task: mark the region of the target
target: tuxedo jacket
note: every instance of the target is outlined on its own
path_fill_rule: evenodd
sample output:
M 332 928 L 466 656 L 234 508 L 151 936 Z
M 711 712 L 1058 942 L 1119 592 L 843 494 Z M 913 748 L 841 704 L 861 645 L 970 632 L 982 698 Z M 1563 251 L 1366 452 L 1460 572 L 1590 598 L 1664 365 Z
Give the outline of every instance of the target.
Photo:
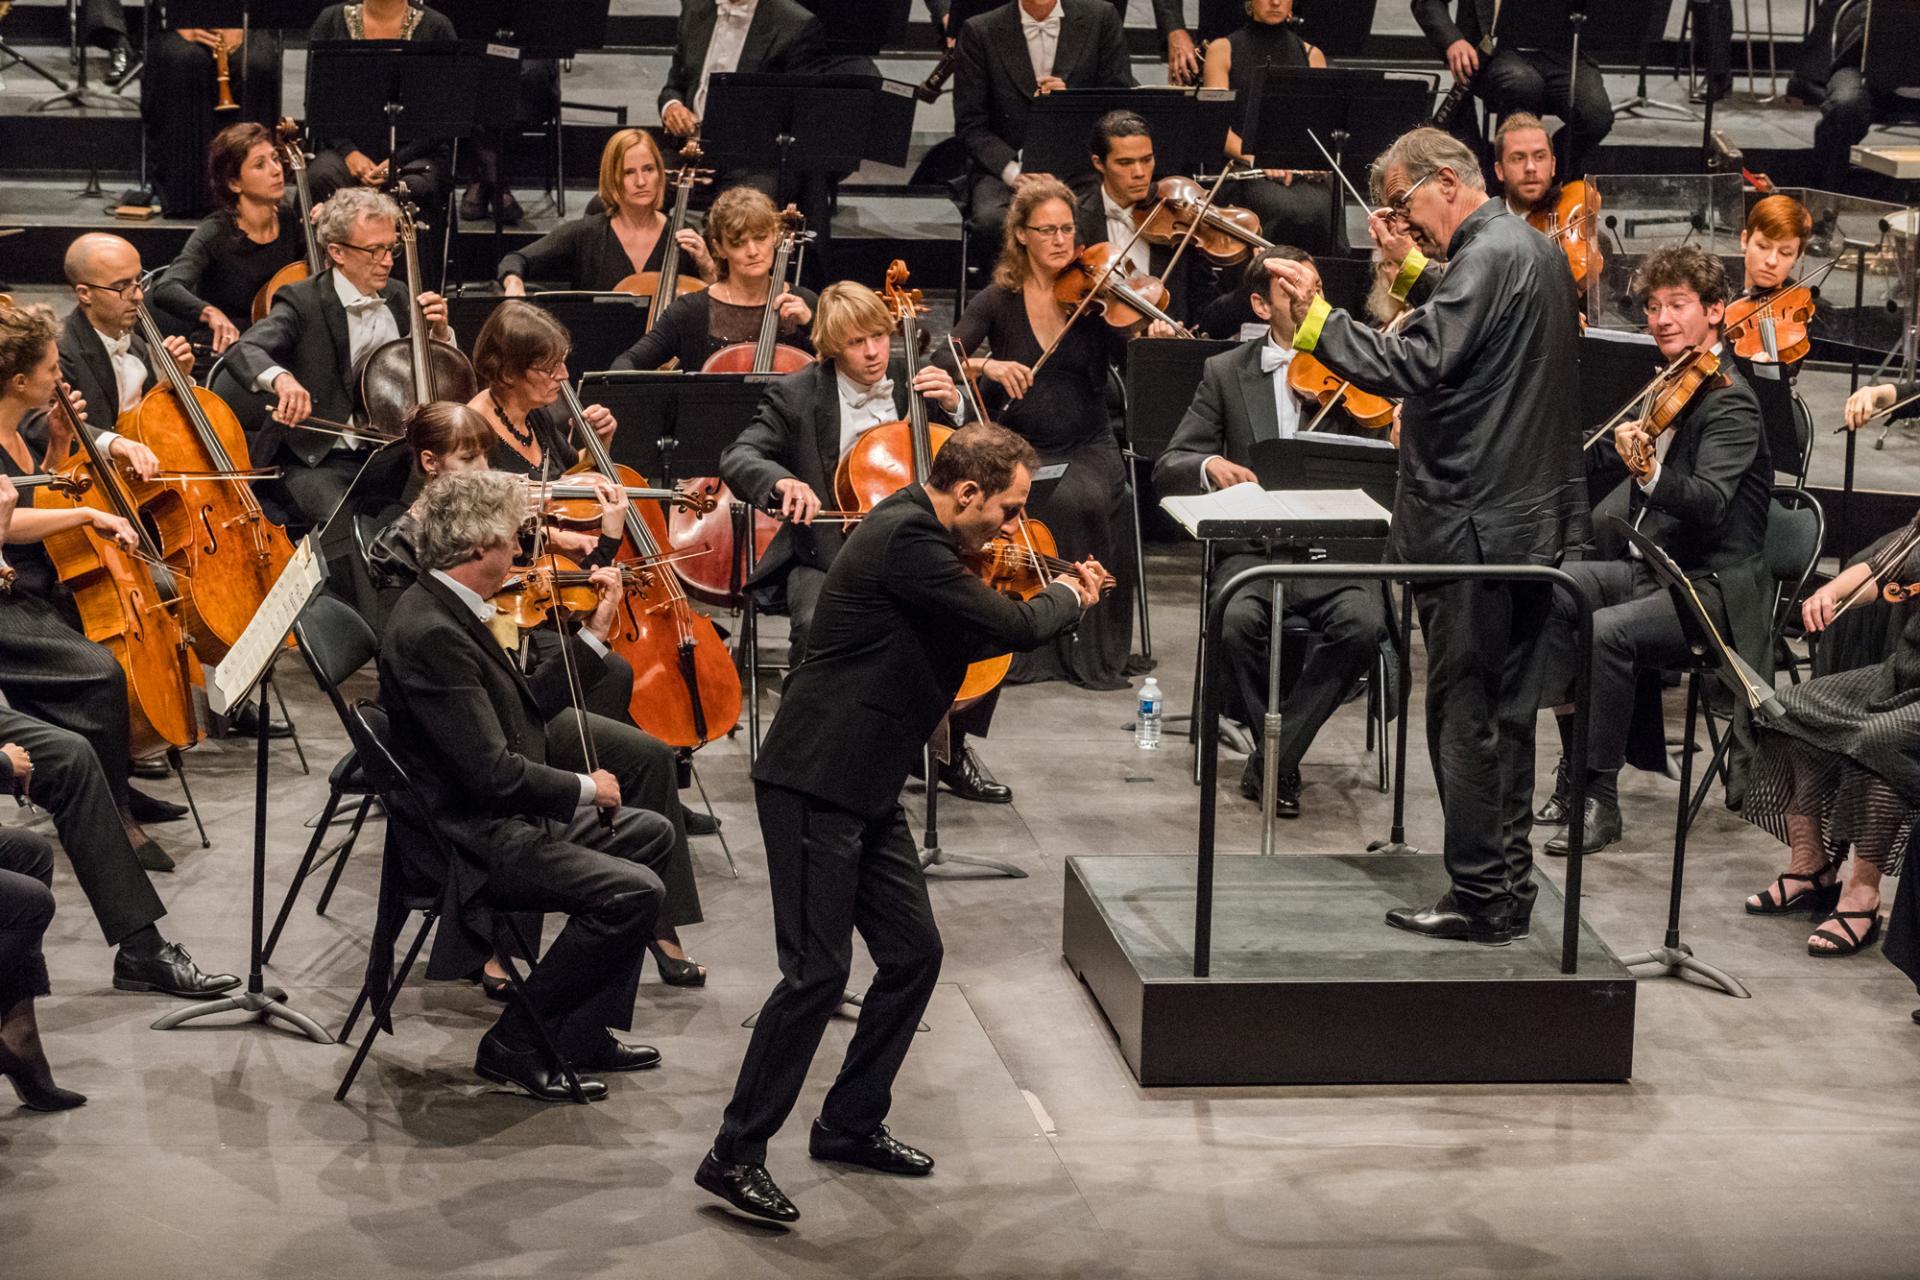
M 721 453 L 720 476 L 736 497 L 763 509 L 779 505 L 775 487 L 782 480 L 795 477 L 810 486 L 826 508 L 838 507 L 833 484 L 840 456 L 841 419 L 836 369 L 832 361 L 824 360 L 776 380 L 767 390 L 749 427 Z M 808 526 L 784 524 L 757 565 L 752 579 L 757 583 L 781 574 L 793 563 L 827 571 L 847 538 L 842 525 L 818 523 Z M 889 367 L 896 419 L 906 419 L 909 399 L 904 360 L 896 359 Z M 929 405 L 930 420 L 944 420 L 944 413 Z
M 230 403 L 243 426 L 253 433 L 252 455 L 260 465 L 271 465 L 282 444 L 307 465 L 316 465 L 335 443 L 334 437 L 312 431 L 290 430 L 271 418 L 272 393 L 253 390 L 258 376 L 277 364 L 292 373 L 313 398 L 312 415 L 341 423 L 351 420 L 357 403 L 357 371 L 353 366 L 346 312 L 335 290 L 331 269 L 276 291 L 269 314 L 246 331 L 225 356 L 214 390 Z M 381 293 L 402 337 L 409 334 L 411 311 L 403 281 L 391 278 Z
M 96 435 L 115 430 L 120 411 L 118 381 L 104 343 L 84 314 L 77 308 L 66 317 L 57 341 L 61 377 L 83 397 L 86 405 L 85 423 Z M 158 380 L 144 335 L 137 326 L 132 333 L 132 352 L 146 368 L 145 390 L 154 389 Z
M 1413 0 L 1412 7 L 1413 16 L 1433 47 L 1443 53 L 1455 41 L 1463 39 L 1475 44 L 1494 26 L 1495 0 L 1457 0 L 1450 15 L 1447 0 Z
M 818 69 L 827 56 L 819 20 L 794 0 L 758 0 L 735 71 L 778 74 L 807 72 Z M 676 42 L 668 73 L 657 100 L 658 109 L 677 99 L 691 111 L 718 18 L 715 0 L 683 0 L 676 30 Z
M 1017 4 L 1011 3 L 969 20 L 958 34 L 953 89 L 954 128 L 980 171 L 997 176 L 1024 146 L 1028 119 L 1037 87 Z M 1106 0 L 1060 0 L 1061 25 L 1052 72 L 1072 88 L 1122 88 L 1134 86 L 1120 18 Z
M 949 710 L 970 662 L 997 653 L 1035 649 L 1078 622 L 1081 607 L 1070 588 L 1056 583 L 1026 602 L 993 591 L 963 564 L 955 536 L 937 520 L 928 492 L 915 483 L 885 499 L 859 524 L 833 561 L 816 609 L 805 660 L 790 677 L 752 775 L 758 782 L 785 787 L 872 821 L 894 808 L 910 767 Z

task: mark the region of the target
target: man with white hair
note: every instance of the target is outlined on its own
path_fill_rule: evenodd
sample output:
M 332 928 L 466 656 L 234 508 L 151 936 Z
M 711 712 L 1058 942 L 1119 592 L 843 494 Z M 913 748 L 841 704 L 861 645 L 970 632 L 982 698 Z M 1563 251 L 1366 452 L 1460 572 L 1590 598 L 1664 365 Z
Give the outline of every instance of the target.
M 371 443 L 298 426 L 314 417 L 342 424 L 355 419 L 357 369 L 370 352 L 409 333 L 412 312 L 402 282 L 395 280 L 399 209 L 389 197 L 370 189 L 350 188 L 338 192 L 320 208 L 317 226 L 328 264 L 316 277 L 277 290 L 270 313 L 234 343 L 214 389 L 227 398 L 255 436 L 252 453 L 256 465 L 282 467 L 282 486 L 292 516 L 301 525 L 319 525 L 328 518 L 366 461 Z M 416 299 L 435 339 L 452 342 L 445 299 L 426 291 Z

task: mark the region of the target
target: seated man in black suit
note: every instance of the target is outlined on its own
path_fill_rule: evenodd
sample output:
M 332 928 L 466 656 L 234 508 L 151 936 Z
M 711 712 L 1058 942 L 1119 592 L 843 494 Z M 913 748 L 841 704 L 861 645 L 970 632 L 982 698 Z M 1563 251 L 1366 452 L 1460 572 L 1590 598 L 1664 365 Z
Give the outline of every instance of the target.
M 1662 547 L 1693 580 L 1721 636 L 1761 670 L 1766 670 L 1770 576 L 1763 556 L 1773 470 L 1756 395 L 1729 360 L 1664 431 L 1651 436 L 1638 420 L 1619 426 L 1613 443 L 1630 476 L 1595 508 L 1595 536 L 1612 557 L 1575 561 L 1562 566 L 1585 588 L 1594 612 L 1583 852 L 1595 852 L 1620 839 L 1623 831 L 1617 799 L 1617 777 L 1625 758 L 1637 672 L 1688 660 L 1690 646 L 1669 593 L 1631 547 L 1621 551 L 1604 515 L 1622 517 Z M 1675 245 L 1653 251 L 1638 270 L 1632 290 L 1646 307 L 1647 327 L 1665 359 L 1719 346 L 1722 314 L 1733 291 L 1720 259 L 1696 246 Z M 1557 591 L 1543 644 L 1547 655 L 1545 696 L 1550 704 L 1565 704 L 1575 675 L 1573 604 Z M 1563 751 L 1555 799 L 1541 815 L 1544 821 L 1565 820 L 1569 709 L 1561 708 Z M 1566 833 L 1546 843 L 1548 853 L 1567 853 Z
M 394 277 L 398 208 L 389 197 L 368 189 L 348 188 L 338 193 L 322 207 L 316 228 L 328 260 L 328 270 L 276 292 L 271 311 L 233 344 L 214 389 L 228 399 L 243 425 L 256 432 L 251 445 L 255 465 L 282 467 L 280 484 L 295 522 L 304 528 L 324 524 L 363 467 L 371 451 L 369 442 L 294 426 L 314 416 L 342 424 L 356 419 L 355 372 L 371 350 L 408 335 L 412 314 L 403 281 Z M 453 341 L 444 298 L 428 291 L 417 300 L 436 340 Z
M 160 379 L 137 318 L 144 299 L 142 262 L 137 248 L 121 237 L 105 233 L 86 233 L 73 240 L 64 257 L 63 270 L 75 296 L 75 308 L 64 320 L 58 340 L 61 377 L 80 395 L 85 405 L 85 419 L 96 440 L 113 457 L 120 459 L 140 478 L 149 478 L 160 468 L 156 457 L 144 444 L 118 435 L 113 428 L 121 414 L 136 407 Z M 185 337 L 164 338 L 165 354 L 190 376 L 195 358 Z
M 1247 265 L 1245 283 L 1255 313 L 1269 325 L 1269 332 L 1208 360 L 1195 398 L 1154 469 L 1154 487 L 1162 494 L 1199 493 L 1259 481 L 1249 465 L 1254 442 L 1294 436 L 1320 413 L 1317 403 L 1300 397 L 1287 383 L 1295 325 L 1265 262 L 1276 258 L 1311 264 L 1309 256 L 1288 246 L 1278 246 Z M 1278 784 L 1274 802 L 1278 817 L 1299 816 L 1299 764 L 1318 731 L 1391 636 L 1383 592 L 1376 583 L 1331 581 L 1288 583 L 1285 600 L 1288 613 L 1306 621 L 1320 637 L 1281 706 L 1282 730 L 1276 763 Z M 1238 594 L 1228 606 L 1222 640 L 1232 678 L 1231 705 L 1258 738 L 1267 709 L 1269 655 L 1272 621 L 1269 583 Z M 1217 546 L 1219 582 L 1265 560 L 1255 544 Z M 1263 758 L 1256 749 L 1243 772 L 1239 790 L 1249 799 L 1259 803 Z M 1316 429 L 1328 433 L 1361 433 L 1337 406 Z
M 630 1071 L 658 1065 L 655 1049 L 623 1043 L 610 1030 L 630 1028 L 641 963 L 664 892 L 660 875 L 675 842 L 668 818 L 623 806 L 614 774 L 575 759 L 580 771 L 550 762 L 546 724 L 568 704 L 568 671 L 592 684 L 623 594 L 616 570 L 593 570 L 599 605 L 569 644 L 571 662 L 547 662 L 527 677 L 488 627 L 497 610 L 489 602 L 510 575 L 527 506 L 523 480 L 503 473 L 476 471 L 437 475 L 418 503 L 420 576 L 395 605 L 379 654 L 381 700 L 390 717 L 394 752 L 422 794 L 427 820 L 441 828 L 455 851 L 456 865 L 423 869 L 446 888 L 447 923 L 461 929 L 478 955 L 491 949 L 494 911 L 559 912 L 570 918 L 525 985 L 532 1010 L 514 1001 L 480 1044 L 475 1070 L 488 1079 L 519 1085 L 537 1099 L 562 1100 L 570 1096 L 560 1073 L 541 1055 L 533 1017 L 539 1015 L 562 1053 L 581 1070 Z M 433 846 L 417 838 L 401 843 L 409 855 Z M 605 1096 L 604 1083 L 582 1081 L 590 1097 Z
M 827 577 L 806 658 L 783 698 L 753 772 L 766 850 L 781 978 L 761 1010 L 718 1135 L 695 1175 L 696 1183 L 746 1213 L 785 1222 L 800 1215 L 765 1170 L 767 1145 L 797 1103 L 819 1041 L 844 995 L 856 928 L 878 966 L 842 1069 L 809 1133 L 812 1157 L 913 1177 L 932 1172 L 932 1157 L 892 1138 L 886 1126 L 892 1086 L 938 978 L 943 949 L 900 796 L 906 777 L 961 686 L 969 662 L 991 653 L 1034 649 L 1072 626 L 1099 597 L 1101 566 L 1085 560 L 1026 602 L 995 593 L 962 561 L 962 553 L 1012 529 L 1024 509 L 1037 456 L 1025 440 L 1002 428 L 977 423 L 954 433 L 935 456 L 925 485 L 912 484 L 880 502 L 847 540 Z
M 967 21 L 958 36 L 953 87 L 954 133 L 964 142 L 972 161 L 971 224 L 975 232 L 998 243 L 1014 186 L 1023 174 L 1020 159 L 1033 98 L 1059 88 L 1125 88 L 1134 86 L 1120 20 L 1113 7 L 1099 0 L 1018 0 Z
M 819 297 L 811 336 L 821 362 L 783 378 L 770 387 L 750 427 L 721 454 L 721 477 L 736 495 L 765 509 L 777 509 L 788 520 L 757 567 L 750 587 L 765 606 L 785 610 L 790 620 L 789 679 L 805 657 L 815 609 L 829 569 L 846 536 L 840 524 L 814 521 L 823 505 L 833 505 L 835 473 L 841 459 L 867 429 L 908 417 L 909 396 L 904 359 L 891 358 L 892 315 L 884 301 L 865 285 L 844 281 L 829 286 Z M 998 691 L 954 716 L 948 728 L 955 734 L 941 781 L 962 798 L 1001 804 L 1012 800 L 1011 790 L 994 780 L 964 741 L 966 735 L 985 736 Z M 948 372 L 927 363 L 917 370 L 911 388 L 927 400 L 931 418 L 953 423 L 965 421 L 965 403 Z
M 1183 324 L 1200 311 L 1212 297 L 1195 298 L 1196 293 L 1212 295 L 1202 257 L 1194 248 L 1183 254 L 1170 279 L 1165 272 L 1175 247 L 1150 243 L 1144 236 L 1134 236 L 1133 210 L 1149 211 L 1154 207 L 1156 167 L 1153 138 L 1146 120 L 1131 111 L 1117 110 L 1100 117 L 1089 140 L 1091 159 L 1101 185 L 1079 199 L 1076 209 L 1077 238 L 1082 245 L 1108 243 L 1117 251 L 1132 240 L 1128 260 L 1134 272 L 1159 278 L 1170 293 L 1164 310 Z

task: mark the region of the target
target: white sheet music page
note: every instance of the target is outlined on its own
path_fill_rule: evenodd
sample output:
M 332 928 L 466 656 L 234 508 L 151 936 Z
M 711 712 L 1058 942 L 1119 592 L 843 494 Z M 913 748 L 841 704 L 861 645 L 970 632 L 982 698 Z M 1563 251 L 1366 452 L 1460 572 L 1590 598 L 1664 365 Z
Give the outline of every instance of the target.
M 323 558 L 318 551 L 318 534 L 309 534 L 299 545 L 242 634 L 218 665 L 206 668 L 206 693 L 210 709 L 223 716 L 249 693 L 285 639 L 302 610 L 324 587 L 326 578 Z
M 1160 506 L 1192 535 L 1199 536 L 1202 521 L 1261 521 L 1282 524 L 1291 521 L 1352 520 L 1388 521 L 1390 513 L 1360 489 L 1296 490 L 1267 491 L 1250 481 L 1210 493 L 1164 497 Z

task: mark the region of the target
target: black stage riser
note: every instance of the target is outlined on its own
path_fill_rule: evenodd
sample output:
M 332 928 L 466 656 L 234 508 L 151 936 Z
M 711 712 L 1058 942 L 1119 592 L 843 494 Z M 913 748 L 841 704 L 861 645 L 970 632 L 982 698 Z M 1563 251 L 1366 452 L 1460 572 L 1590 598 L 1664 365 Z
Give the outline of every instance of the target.
M 1575 978 L 1552 971 L 1508 980 L 1461 980 L 1421 975 L 1417 963 L 1402 977 L 1238 977 L 1144 976 L 1083 876 L 1074 858 L 1065 879 L 1063 952 L 1071 968 L 1086 983 L 1112 1027 L 1127 1063 L 1144 1086 L 1559 1083 L 1627 1080 L 1632 1072 L 1635 983 L 1616 963 L 1597 963 Z M 1321 933 L 1340 935 L 1343 948 L 1364 947 L 1385 928 L 1369 901 L 1352 915 L 1319 920 Z M 1191 927 L 1190 880 L 1181 907 L 1157 917 L 1163 925 Z M 1558 912 L 1558 899 L 1543 891 L 1539 908 Z M 1470 944 L 1433 942 L 1437 956 Z M 1226 932 L 1215 933 L 1219 947 L 1233 942 Z M 1299 857 L 1260 860 L 1300 863 Z

